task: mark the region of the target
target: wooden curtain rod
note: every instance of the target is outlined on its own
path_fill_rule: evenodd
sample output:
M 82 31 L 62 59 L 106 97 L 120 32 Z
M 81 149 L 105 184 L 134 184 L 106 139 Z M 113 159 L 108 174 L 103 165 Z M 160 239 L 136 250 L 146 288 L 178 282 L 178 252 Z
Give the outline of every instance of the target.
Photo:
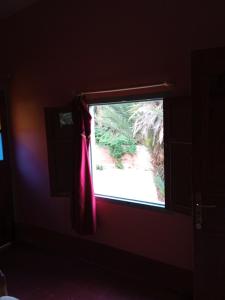
M 140 86 L 127 88 L 120 89 L 106 90 L 98 91 L 82 92 L 77 95 L 77 96 L 90 95 L 99 94 L 110 93 L 117 92 L 130 91 L 138 89 L 156 88 L 161 87 L 172 87 L 174 84 L 166 82 L 161 83 L 157 84 L 156 84 L 144 86 Z

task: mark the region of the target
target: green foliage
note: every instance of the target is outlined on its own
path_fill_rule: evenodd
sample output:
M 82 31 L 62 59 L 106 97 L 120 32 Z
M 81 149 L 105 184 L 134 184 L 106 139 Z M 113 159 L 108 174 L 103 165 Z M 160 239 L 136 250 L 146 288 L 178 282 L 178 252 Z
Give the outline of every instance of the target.
M 103 170 L 103 166 L 101 165 L 96 165 L 96 170 Z
M 152 101 L 123 103 L 99 105 L 95 106 L 95 138 L 97 144 L 108 148 L 111 156 L 115 159 L 115 166 L 120 169 L 123 169 L 122 156 L 127 153 L 132 154 L 136 153 L 136 144 L 146 145 L 151 155 L 151 162 L 153 169 L 154 179 L 159 199 L 164 200 L 164 154 L 163 131 L 163 101 L 158 99 Z
M 131 110 L 133 104 L 125 103 L 121 103 L 123 104 L 113 104 L 97 106 L 96 108 L 95 115 L 95 126 L 101 128 L 102 128 L 106 131 L 109 131 L 115 134 L 120 134 L 125 136 L 129 138 L 133 138 L 133 125 L 134 121 L 131 118 L 132 111 Z
M 165 189 L 164 180 L 160 177 L 162 176 L 157 175 L 155 176 L 154 177 L 154 182 L 156 186 L 157 191 L 159 199 L 164 200 L 165 196 Z
M 95 129 L 95 133 L 96 143 L 103 146 L 107 146 L 108 147 L 110 151 L 110 155 L 117 160 L 119 160 L 125 153 L 133 154 L 137 151 L 136 150 L 135 140 L 133 139 L 118 133 L 116 134 L 110 131 L 106 131 L 102 128 L 96 127 Z
M 124 168 L 120 160 L 123 155 L 127 153 L 130 154 L 134 154 L 136 151 L 136 142 L 133 136 L 133 120 L 130 119 L 131 113 L 131 108 L 132 104 L 126 103 L 121 104 L 105 105 L 96 107 L 95 116 L 95 135 L 96 143 L 100 145 L 105 146 L 109 149 L 111 155 L 116 161 L 116 168 Z
M 164 195 L 164 183 L 164 154 L 163 131 L 163 100 L 156 100 L 142 103 L 136 103 L 132 108 L 132 114 L 130 118 L 133 120 L 133 133 L 136 139 L 141 143 L 148 147 L 149 151 L 151 154 L 153 170 L 157 187 L 158 193 Z
M 150 147 L 153 148 L 157 144 L 163 144 L 163 104 L 162 100 L 156 100 L 154 101 L 142 102 L 134 104 L 131 110 L 132 114 L 130 118 L 134 122 L 133 129 L 133 133 L 139 140 L 146 139 L 151 139 L 150 143 Z
M 108 146 L 110 138 L 111 135 L 109 131 L 105 131 L 105 129 L 100 127 L 96 127 L 95 130 L 95 137 L 96 143 L 101 145 Z
M 118 160 L 118 162 L 117 160 L 115 164 L 116 168 L 121 169 L 125 168 L 124 167 L 121 161 L 122 160 Z

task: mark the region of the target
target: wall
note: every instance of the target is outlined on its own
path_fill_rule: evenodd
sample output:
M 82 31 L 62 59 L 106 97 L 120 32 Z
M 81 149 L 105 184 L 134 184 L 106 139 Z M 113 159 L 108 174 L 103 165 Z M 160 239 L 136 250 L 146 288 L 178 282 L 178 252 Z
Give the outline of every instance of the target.
M 15 156 L 16 217 L 18 222 L 22 222 L 68 234 L 73 234 L 70 223 L 69 198 L 50 198 L 46 141 L 43 107 L 64 104 L 71 100 L 73 94 L 81 91 L 111 89 L 142 85 L 166 81 L 175 82 L 175 94 L 190 94 L 190 54 L 192 49 L 224 46 L 224 34 L 225 24 L 223 2 L 215 4 L 199 1 L 144 1 L 93 1 L 87 2 L 67 0 L 55 1 L 48 0 L 39 2 L 5 21 L 6 43 L 9 63 L 6 71 L 11 74 L 11 110 Z M 113 246 L 176 266 L 188 269 L 192 269 L 192 221 L 190 217 L 175 213 L 162 213 L 141 208 L 133 208 L 99 200 L 97 204 L 99 224 L 98 233 L 89 239 Z
M 6 46 L 7 34 L 5 28 L 6 30 L 5 22 L 2 20 L 0 20 L 0 35 L 1 39 L 0 56 L 0 86 L 1 88 L 4 84 L 7 77 L 7 53 Z

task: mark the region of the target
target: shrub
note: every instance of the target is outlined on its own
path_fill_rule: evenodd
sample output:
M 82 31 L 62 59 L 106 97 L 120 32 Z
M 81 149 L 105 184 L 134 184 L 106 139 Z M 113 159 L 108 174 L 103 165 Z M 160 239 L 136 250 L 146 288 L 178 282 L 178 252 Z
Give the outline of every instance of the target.
M 96 165 L 96 170 L 103 170 L 103 166 L 101 165 Z
M 115 165 L 117 169 L 123 169 L 124 167 L 121 161 L 122 160 L 117 160 L 119 161 L 116 161 Z
M 96 127 L 95 132 L 95 136 L 97 144 L 104 146 L 107 146 L 110 152 L 110 155 L 118 161 L 123 155 L 127 153 L 129 154 L 133 154 L 137 151 L 136 150 L 135 140 L 126 136 L 122 134 L 114 134 L 110 131 L 106 131 L 105 129 Z
M 159 175 L 155 175 L 154 178 L 154 182 L 156 187 L 159 200 L 164 201 L 165 196 L 165 192 L 164 181 Z

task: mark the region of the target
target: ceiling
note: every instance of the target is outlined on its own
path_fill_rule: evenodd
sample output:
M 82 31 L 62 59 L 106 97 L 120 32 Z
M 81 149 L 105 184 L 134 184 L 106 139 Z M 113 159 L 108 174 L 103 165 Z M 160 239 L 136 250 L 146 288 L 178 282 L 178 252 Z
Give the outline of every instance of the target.
M 11 15 L 12 15 L 18 11 L 21 10 L 26 7 L 30 5 L 37 0 L 3 0 L 1 1 L 0 2 L 0 19 L 5 18 Z

